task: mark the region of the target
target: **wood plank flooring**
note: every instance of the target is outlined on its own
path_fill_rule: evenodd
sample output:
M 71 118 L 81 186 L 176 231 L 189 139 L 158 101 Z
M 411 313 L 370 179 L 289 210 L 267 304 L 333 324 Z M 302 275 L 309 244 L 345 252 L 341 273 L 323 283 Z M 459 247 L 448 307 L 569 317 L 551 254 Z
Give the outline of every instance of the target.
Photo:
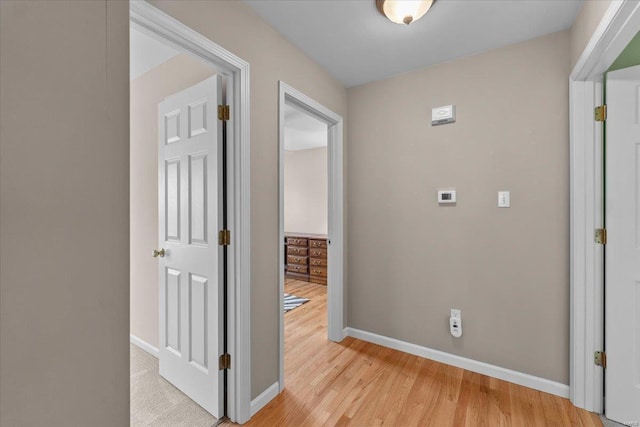
M 326 286 L 287 279 L 284 291 L 300 297 L 311 298 L 309 302 L 285 314 L 285 390 L 251 419 L 247 426 L 436 426 L 440 427 L 481 426 L 603 426 L 597 415 L 576 408 L 566 399 L 513 384 L 348 337 L 340 343 L 327 341 Z

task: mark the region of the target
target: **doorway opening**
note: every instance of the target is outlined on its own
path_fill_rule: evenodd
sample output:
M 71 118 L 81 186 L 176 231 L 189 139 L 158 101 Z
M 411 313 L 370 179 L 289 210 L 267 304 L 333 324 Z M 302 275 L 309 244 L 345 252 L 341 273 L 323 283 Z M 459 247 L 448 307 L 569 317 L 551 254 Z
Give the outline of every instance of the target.
M 604 395 L 605 383 L 610 381 L 610 369 L 604 370 L 602 365 L 594 363 L 594 357 L 610 347 L 610 334 L 605 335 L 605 324 L 612 327 L 609 308 L 605 314 L 604 290 L 607 285 L 607 307 L 611 301 L 612 286 L 623 285 L 629 289 L 629 283 L 611 283 L 612 235 L 604 240 L 594 239 L 594 233 L 605 226 L 604 209 L 607 203 L 607 226 L 611 225 L 612 217 L 611 202 L 613 190 L 610 159 L 605 159 L 603 121 L 594 120 L 594 110 L 604 104 L 603 87 L 607 72 L 640 29 L 640 4 L 630 0 L 622 0 L 609 6 L 589 43 L 575 65 L 570 77 L 570 109 L 571 205 L 570 224 L 571 236 L 570 259 L 571 299 L 570 322 L 571 337 L 570 384 L 570 399 L 575 406 L 599 413 L 615 416 L 611 411 L 611 399 L 616 397 L 609 394 L 612 384 L 608 385 L 606 409 Z M 619 211 L 629 201 L 635 200 L 636 194 L 627 194 L 625 203 L 616 202 Z M 618 366 L 618 369 L 633 370 L 632 366 Z M 607 163 L 606 192 L 605 197 L 605 162 Z M 605 243 L 607 250 L 605 270 Z M 634 92 L 627 90 L 626 94 L 630 95 Z M 631 418 L 625 421 L 636 423 Z M 622 310 L 629 315 L 633 312 Z
M 327 336 L 327 291 L 328 203 L 328 125 L 307 113 L 290 105 L 284 104 L 284 241 L 285 245 L 284 256 L 285 281 L 284 285 L 285 349 L 285 357 L 288 369 L 296 371 L 308 360 L 309 355 L 304 353 L 305 344 L 319 335 Z
M 640 194 L 640 113 L 638 109 L 640 102 L 640 31 L 624 50 L 605 75 L 603 85 L 605 89 L 603 96 L 607 105 L 603 141 L 603 151 L 605 162 L 603 169 L 604 185 L 604 205 L 603 221 L 606 231 L 604 290 L 603 294 L 604 308 L 604 351 L 607 368 L 604 373 L 604 414 L 606 418 L 628 425 L 640 425 L 640 376 L 629 374 L 640 370 L 640 294 L 637 289 L 640 284 Z
M 162 423 L 181 414 L 182 422 L 192 425 L 215 423 L 224 413 L 224 380 L 217 377 L 225 374 L 215 366 L 216 356 L 224 348 L 224 327 L 216 322 L 224 319 L 219 298 L 224 291 L 223 277 L 225 266 L 218 255 L 221 250 L 213 239 L 220 222 L 218 211 L 224 211 L 222 188 L 224 161 L 221 151 L 224 141 L 219 134 L 222 126 L 213 115 L 224 94 L 219 70 L 204 62 L 132 27 L 130 31 L 130 234 L 130 286 L 131 330 L 134 337 L 131 352 L 131 424 Z M 139 348 L 152 350 L 145 355 Z
M 310 322 L 327 326 L 326 335 L 329 340 L 339 342 L 344 338 L 343 309 L 344 290 L 343 285 L 344 228 L 343 187 L 343 122 L 342 117 L 283 82 L 279 82 L 279 250 L 280 349 L 279 390 L 283 391 L 285 384 L 285 310 L 293 310 L 289 315 L 293 321 Z M 294 305 L 310 304 L 309 311 L 300 310 L 296 316 Z
M 250 300 L 249 247 L 249 122 L 248 64 L 222 48 L 146 2 L 130 2 L 131 64 L 130 100 L 131 106 L 131 162 L 130 166 L 131 198 L 130 224 L 131 288 L 131 425 L 186 423 L 190 425 L 210 425 L 225 418 L 242 423 L 250 418 L 250 351 L 249 306 L 240 302 Z

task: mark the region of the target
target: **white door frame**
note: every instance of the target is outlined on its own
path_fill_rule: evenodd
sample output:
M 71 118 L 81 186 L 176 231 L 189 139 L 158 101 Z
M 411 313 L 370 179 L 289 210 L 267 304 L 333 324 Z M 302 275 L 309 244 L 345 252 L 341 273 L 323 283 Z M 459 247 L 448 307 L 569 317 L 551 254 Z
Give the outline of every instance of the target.
M 636 0 L 613 0 L 588 44 L 575 66 L 570 77 L 570 279 L 570 331 L 571 335 L 570 352 L 570 399 L 575 406 L 599 413 L 603 413 L 603 368 L 594 365 L 593 352 L 603 350 L 604 324 L 603 312 L 604 270 L 604 251 L 602 246 L 594 243 L 594 230 L 603 226 L 603 164 L 602 124 L 594 121 L 594 108 L 602 103 L 602 83 L 604 74 L 640 28 L 640 3 Z
M 284 272 L 284 135 L 285 118 L 284 111 L 285 104 L 296 107 L 328 125 L 328 253 L 327 309 L 328 313 L 328 340 L 339 342 L 344 339 L 343 305 L 344 293 L 343 279 L 344 231 L 343 132 L 343 121 L 342 117 L 280 80 L 279 85 L 279 191 L 278 195 L 279 211 L 279 242 L 278 246 L 279 276 L 279 391 L 284 390 L 284 303 L 283 298 L 285 277 Z
M 250 419 L 251 383 L 250 311 L 250 261 L 250 151 L 249 64 L 177 20 L 144 1 L 130 1 L 130 17 L 131 25 L 143 32 L 172 46 L 181 51 L 197 57 L 212 65 L 231 80 L 227 94 L 228 103 L 232 106 L 230 122 L 227 131 L 229 146 L 227 162 L 228 167 L 229 221 L 231 240 L 228 262 L 228 351 L 232 359 L 231 368 L 228 372 L 227 395 L 227 415 L 233 422 L 244 423 Z

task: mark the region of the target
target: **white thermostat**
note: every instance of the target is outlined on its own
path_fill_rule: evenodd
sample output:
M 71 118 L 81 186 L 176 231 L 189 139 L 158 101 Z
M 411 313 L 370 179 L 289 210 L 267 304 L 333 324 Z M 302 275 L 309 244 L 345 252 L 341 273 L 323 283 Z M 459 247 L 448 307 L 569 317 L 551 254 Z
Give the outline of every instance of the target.
M 455 204 L 456 202 L 456 191 L 454 190 L 438 190 L 437 195 L 438 203 L 441 204 Z
M 446 106 L 438 107 L 432 109 L 432 126 L 446 124 L 455 122 L 455 105 L 448 105 Z

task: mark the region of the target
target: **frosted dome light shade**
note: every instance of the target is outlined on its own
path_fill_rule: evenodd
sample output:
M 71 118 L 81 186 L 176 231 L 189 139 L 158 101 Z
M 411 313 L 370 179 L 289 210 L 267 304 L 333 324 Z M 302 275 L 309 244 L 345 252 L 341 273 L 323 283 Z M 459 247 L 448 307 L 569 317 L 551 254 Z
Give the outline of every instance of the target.
M 384 15 L 394 23 L 410 25 L 409 24 L 416 21 L 426 14 L 432 5 L 434 0 L 378 0 L 376 1 L 382 4 L 382 11 Z

